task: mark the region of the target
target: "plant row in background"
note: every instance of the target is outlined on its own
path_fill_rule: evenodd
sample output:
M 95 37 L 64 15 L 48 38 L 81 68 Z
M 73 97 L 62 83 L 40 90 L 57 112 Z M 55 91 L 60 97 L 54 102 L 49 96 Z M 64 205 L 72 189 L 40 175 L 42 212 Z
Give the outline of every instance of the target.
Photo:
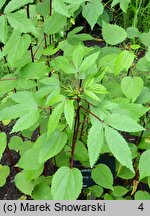
M 19 153 L 19 161 L 11 166 L 16 170 L 15 183 L 20 191 L 34 199 L 75 199 L 80 198 L 89 199 L 90 193 L 99 199 L 150 199 L 150 171 L 149 167 L 150 159 L 150 120 L 149 116 L 150 104 L 150 32 L 148 28 L 150 20 L 149 12 L 150 4 L 145 7 L 145 1 L 119 0 L 108 1 L 94 0 L 43 0 L 39 1 L 27 0 L 0 0 L 0 22 L 1 30 L 0 34 L 1 48 L 0 58 L 2 67 L 0 78 L 0 120 L 4 126 L 12 126 L 11 133 L 0 132 L 0 159 L 5 151 L 11 155 L 11 149 Z M 6 182 L 10 168 L 3 164 L 0 168 L 0 184 L 1 188 Z M 91 185 L 85 188 L 83 186 L 83 169 L 91 170 Z M 110 157 L 114 159 L 114 168 L 111 167 Z M 142 24 L 143 13 L 148 21 Z M 101 159 L 103 155 L 107 159 L 107 163 Z M 92 42 L 95 46 L 88 45 Z M 81 166 L 76 166 L 77 161 Z

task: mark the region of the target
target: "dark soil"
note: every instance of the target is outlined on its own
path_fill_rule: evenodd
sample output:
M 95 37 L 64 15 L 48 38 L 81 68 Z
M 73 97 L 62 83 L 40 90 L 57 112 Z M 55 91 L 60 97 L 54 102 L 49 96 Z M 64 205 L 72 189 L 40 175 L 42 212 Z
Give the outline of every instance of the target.
M 8 165 L 10 169 L 10 175 L 8 176 L 6 184 L 2 187 L 0 189 L 0 200 L 16 200 L 20 198 L 23 194 L 17 189 L 14 183 L 14 178 L 17 172 L 12 165 L 9 156 L 8 158 L 8 154 L 5 152 L 3 156 L 1 162 L 0 160 L 0 164 L 4 165 Z M 17 163 L 18 159 L 19 159 L 18 154 L 14 151 L 12 151 L 10 152 L 14 162 Z
M 2 159 L 0 160 L 0 164 L 4 165 L 8 165 L 10 169 L 10 175 L 8 176 L 6 184 L 2 187 L 0 189 L 0 200 L 16 200 L 20 198 L 23 194 L 17 189 L 14 183 L 14 178 L 17 172 L 17 169 L 14 168 L 14 165 L 18 162 L 19 158 L 19 154 L 14 151 L 9 150 L 8 146 L 6 149 L 6 150 L 3 155 Z M 7 141 L 9 142 L 10 139 L 12 135 L 10 135 L 10 132 L 12 128 L 13 124 L 11 124 L 7 126 L 3 126 L 3 125 L 0 121 L 0 130 L 1 132 L 5 132 L 7 135 Z

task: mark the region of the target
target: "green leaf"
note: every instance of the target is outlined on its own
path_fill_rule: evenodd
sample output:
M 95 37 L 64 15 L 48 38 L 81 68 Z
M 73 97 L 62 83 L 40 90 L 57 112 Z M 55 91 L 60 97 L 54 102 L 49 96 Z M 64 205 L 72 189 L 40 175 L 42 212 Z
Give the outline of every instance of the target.
M 114 188 L 113 193 L 113 195 L 116 197 L 121 197 L 125 195 L 127 193 L 128 193 L 129 190 L 122 186 L 114 186 L 113 190 Z
M 99 55 L 99 52 L 99 51 L 92 54 L 85 58 L 81 64 L 80 68 L 78 69 L 81 71 L 87 71 L 85 70 L 89 69 L 89 67 L 93 65 L 97 59 Z
M 121 87 L 122 91 L 126 97 L 132 100 L 132 102 L 134 102 L 140 94 L 142 90 L 143 86 L 143 81 L 141 77 L 124 77 L 121 82 Z
M 113 0 L 111 6 L 112 7 L 113 7 L 117 4 L 119 3 L 120 4 L 120 8 L 126 13 L 130 2 L 132 0 Z
M 113 107 L 111 111 L 114 114 L 119 114 L 124 116 L 124 115 L 129 117 L 135 120 L 136 121 L 138 121 L 140 117 L 141 117 L 148 111 L 146 107 L 140 104 L 136 104 L 130 103 L 126 101 L 122 101 L 122 102 L 116 99 L 115 98 L 114 102 L 117 102 L 117 106 Z
M 115 75 L 118 75 L 121 71 L 126 70 L 124 71 L 128 71 L 128 70 L 132 64 L 134 60 L 135 55 L 133 53 L 126 50 L 125 50 L 121 52 L 118 56 L 115 61 L 114 67 L 115 71 Z
M 15 125 L 14 125 L 12 130 L 11 133 L 18 132 L 18 131 L 22 131 L 29 128 L 37 122 L 40 116 L 40 114 L 39 116 L 40 112 L 39 110 L 35 110 L 33 111 L 28 113 L 23 116 L 18 120 L 17 121 Z
M 42 163 L 53 157 L 59 153 L 63 148 L 65 145 L 67 141 L 67 135 L 63 132 L 61 132 L 57 130 L 55 130 L 51 136 L 50 136 L 47 140 L 45 136 L 45 142 L 43 146 L 41 147 L 39 157 L 39 162 Z
M 39 162 L 39 158 L 40 150 L 39 148 L 35 148 L 33 145 L 33 147 L 25 152 L 21 157 L 18 163 L 18 166 L 23 169 L 28 170 L 36 170 L 40 168 L 42 164 L 40 163 Z
M 104 119 L 105 123 L 106 123 L 110 126 L 121 131 L 132 132 L 136 132 L 144 130 L 146 130 L 134 120 L 131 118 L 125 115 L 121 115 L 116 113 L 115 114 L 111 114 L 109 115 Z
M 9 166 L 2 166 L 0 163 L 0 187 L 4 186 L 6 182 L 6 178 L 7 178 L 10 172 L 10 170 Z
M 51 190 L 47 183 L 43 181 L 43 182 L 35 186 L 35 187 L 32 194 L 32 198 L 36 200 L 52 200 Z
M 100 15 L 102 15 L 104 8 L 102 3 L 100 2 L 102 1 L 96 0 L 90 0 L 92 1 L 88 2 L 84 5 L 83 6 L 82 14 L 83 16 L 87 21 L 91 27 L 92 30 L 93 28 L 97 22 Z
M 70 160 L 69 155 L 68 157 L 64 151 L 62 151 L 55 156 L 56 165 L 58 168 L 64 166 L 69 166 L 69 162 Z
M 38 2 L 36 5 L 36 9 L 37 13 L 43 16 L 44 17 L 48 16 L 50 12 L 50 1 L 49 0 L 45 0 L 41 2 Z
M 143 152 L 140 158 L 139 165 L 140 179 L 142 179 L 146 177 L 149 177 L 150 175 L 149 163 L 150 161 L 150 150 L 146 150 L 148 151 Z
M 57 33 L 63 29 L 66 24 L 67 18 L 64 16 L 60 14 L 56 13 L 55 13 L 51 16 L 50 16 L 45 20 L 43 28 L 44 28 L 44 32 L 47 34 L 51 35 Z
M 16 81 L 14 77 L 14 80 L 4 80 L 2 81 L 1 79 L 0 84 L 0 94 L 4 94 L 8 92 L 11 92 L 16 86 Z
M 36 36 L 38 35 L 38 33 L 34 25 L 30 19 L 29 19 L 23 14 L 19 12 L 14 12 L 16 13 L 11 13 L 6 15 L 7 18 L 9 23 L 12 27 L 13 28 L 19 32 L 24 33 L 31 33 Z
M 83 59 L 84 53 L 84 47 L 79 43 L 78 45 L 73 52 L 72 56 L 72 60 L 74 65 L 77 70 L 78 70 L 79 66 L 80 66 Z
M 136 69 L 141 72 L 149 72 L 150 70 L 150 61 L 147 60 L 146 56 L 145 56 L 141 58 L 140 58 L 136 65 Z
M 20 0 L 22 1 L 18 0 L 11 0 L 7 5 L 5 8 L 4 12 L 5 14 L 8 13 L 12 12 L 20 8 L 29 3 L 33 3 L 33 0 Z
M 70 128 L 71 130 L 72 128 L 74 117 L 74 108 L 73 101 L 71 100 L 66 100 L 64 104 L 64 114 L 67 122 Z
M 150 194 L 146 191 L 142 191 L 140 190 L 136 192 L 135 195 L 135 200 L 150 200 Z
M 48 47 L 43 50 L 43 55 L 44 55 L 48 56 L 53 55 L 59 51 L 59 48 L 57 47 L 55 48 L 54 44 L 50 44 Z
M 79 140 L 77 140 L 76 144 L 75 153 L 74 158 L 75 156 L 75 160 L 79 160 L 80 162 L 84 162 L 88 160 L 88 154 L 87 149 L 85 145 L 86 144 L 84 144 Z M 69 150 L 71 150 L 70 148 Z
M 21 173 L 18 173 L 15 177 L 15 184 L 19 190 L 25 194 L 30 195 L 31 195 L 32 191 L 33 191 L 34 185 L 33 181 L 31 181 L 27 180 L 23 174 L 24 173 L 19 172 Z
M 22 172 L 24 176 L 26 179 L 27 180 L 33 180 L 38 178 L 36 177 L 38 177 L 42 174 L 44 167 L 45 166 L 41 166 L 39 169 L 35 170 L 23 170 Z
M 62 167 L 58 169 L 58 170 L 54 175 L 52 181 L 51 192 L 54 200 L 73 200 L 77 199 L 81 191 L 82 187 L 82 176 L 81 172 L 77 168 L 73 168 L 71 169 L 68 167 Z M 61 182 L 60 180 L 61 178 Z
M 122 165 L 128 167 L 133 173 L 134 171 L 132 163 L 132 155 L 129 147 L 127 143 L 121 135 L 115 130 L 107 126 L 105 126 L 105 135 L 108 146 L 114 156 Z
M 58 72 L 59 70 L 62 71 L 67 74 L 75 74 L 76 72 L 76 71 L 74 67 L 65 56 L 60 56 L 51 61 L 51 66 L 53 66 Z
M 104 164 L 98 164 L 92 171 L 92 178 L 96 184 L 97 184 L 105 188 L 113 190 L 113 176 L 110 169 L 109 168 L 109 167 Z
M 102 34 L 104 39 L 106 42 L 107 43 L 111 45 L 115 45 L 122 42 L 126 39 L 127 35 L 126 31 L 121 27 L 117 25 L 108 24 L 104 22 L 103 23 L 102 30 Z
M 44 77 L 49 71 L 49 67 L 45 65 L 45 62 L 33 62 L 35 63 L 30 63 L 26 65 L 20 69 L 20 76 L 24 79 L 40 79 Z
M 145 56 L 147 61 L 150 61 L 150 48 L 149 46 Z
M 3 132 L 1 132 L 0 135 L 0 161 L 5 150 L 7 143 L 7 138 L 5 133 Z
M 132 179 L 135 175 L 136 174 L 131 171 L 131 170 L 124 166 L 121 166 L 121 167 L 118 172 L 117 175 L 119 178 L 126 179 Z
M 56 128 L 58 124 L 63 111 L 64 106 L 64 102 L 62 102 L 56 106 L 53 111 L 49 118 L 48 125 L 48 129 L 47 134 L 48 138 Z
M 69 10 L 68 12 L 67 6 L 64 2 L 63 0 L 57 0 L 53 1 L 53 7 L 54 11 L 58 13 L 59 14 L 63 15 L 67 17 L 70 17 Z
M 46 105 L 52 106 L 59 103 L 59 102 L 63 102 L 65 100 L 65 96 L 60 94 L 57 93 L 59 92 L 54 91 L 53 90 L 47 98 Z
M 149 47 L 150 45 L 149 36 L 150 38 L 150 29 L 148 33 L 142 33 L 140 36 L 141 41 L 145 46 Z
M 101 151 L 101 150 L 103 143 L 104 136 L 103 127 L 102 123 L 98 122 L 97 120 L 92 126 L 89 131 L 88 136 L 87 142 L 89 158 L 90 162 L 91 169 L 97 160 Z
M 148 179 L 148 185 L 150 189 L 150 176 Z
M 8 54 L 7 59 L 11 66 L 14 66 L 16 63 L 17 62 L 21 60 L 21 59 L 25 54 L 26 53 L 29 46 L 31 42 L 31 37 L 29 35 L 25 34 L 21 36 L 19 32 L 13 31 L 13 32 L 8 41 L 4 47 L 2 54 L 5 56 L 6 54 L 7 56 Z M 15 44 L 15 46 L 12 46 L 12 44 Z
M 14 136 L 12 137 L 11 137 L 10 141 L 8 145 L 9 145 L 9 149 L 17 151 L 19 151 L 24 144 L 22 138 L 18 136 Z
M 1 0 L 0 3 L 0 10 L 6 2 L 6 0 Z
M 1 28 L 0 35 L 0 42 L 4 43 L 5 44 L 7 39 L 8 33 L 8 26 L 6 17 L 3 15 L 1 15 L 0 18 L 0 24 Z
M 103 188 L 102 187 L 98 185 L 93 185 L 95 186 L 90 187 L 91 192 L 95 197 L 100 198 L 102 196 L 103 192 Z
M 132 39 L 136 37 L 139 37 L 141 33 L 139 31 L 136 27 L 128 27 L 126 31 L 127 31 L 128 38 Z

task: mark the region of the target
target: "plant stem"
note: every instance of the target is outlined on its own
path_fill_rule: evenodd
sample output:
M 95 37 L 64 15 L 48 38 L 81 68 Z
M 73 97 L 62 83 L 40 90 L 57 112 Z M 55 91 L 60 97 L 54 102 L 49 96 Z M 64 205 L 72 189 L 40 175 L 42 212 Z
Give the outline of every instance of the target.
M 76 112 L 75 122 L 74 126 L 74 130 L 72 144 L 72 150 L 71 155 L 70 168 L 74 167 L 73 166 L 74 159 L 75 149 L 77 138 L 78 133 L 79 129 L 80 121 L 80 109 L 79 100 L 78 102 L 78 106 Z
M 97 116 L 93 113 L 82 106 L 79 106 L 88 113 L 92 115 L 101 122 L 104 123 L 104 121 L 102 120 Z
M 74 128 L 72 143 L 72 149 L 71 153 L 70 168 L 71 168 L 73 167 L 74 159 L 75 150 L 77 138 L 79 130 L 80 124 L 80 102 L 81 98 L 79 96 L 77 99 L 77 107 L 75 119 Z M 78 90 L 80 91 L 82 83 L 82 80 L 79 80 Z

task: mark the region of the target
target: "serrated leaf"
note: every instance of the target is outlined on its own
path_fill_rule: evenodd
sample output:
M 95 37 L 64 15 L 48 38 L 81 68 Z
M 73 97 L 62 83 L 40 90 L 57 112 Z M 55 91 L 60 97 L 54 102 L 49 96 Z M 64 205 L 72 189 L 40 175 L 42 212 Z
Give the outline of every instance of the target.
M 38 33 L 34 25 L 30 19 L 29 19 L 23 14 L 19 12 L 14 12 L 16 13 L 11 13 L 6 15 L 7 18 L 9 23 L 12 27 L 13 28 L 19 32 L 24 33 L 31 33 L 36 36 L 38 35 Z
M 117 25 L 112 24 L 108 24 L 104 22 L 103 23 L 102 30 L 102 34 L 104 39 L 106 42 L 107 43 L 111 45 L 115 45 L 122 42 L 126 39 L 127 35 L 126 31 L 121 27 Z
M 48 125 L 48 129 L 47 134 L 48 138 L 56 128 L 58 124 L 63 111 L 64 106 L 64 102 L 62 102 L 56 106 L 53 111 L 49 118 Z
M 81 172 L 77 168 L 73 168 L 71 169 L 68 167 L 62 167 L 58 169 L 58 170 L 54 175 L 52 181 L 51 192 L 54 200 L 73 200 L 77 199 L 81 191 L 82 187 L 82 176 Z M 61 178 L 61 182 L 60 180 Z
M 150 38 L 150 31 L 146 33 L 142 33 L 140 36 L 141 41 L 145 46 L 149 47 L 150 45 L 149 36 Z
M 49 71 L 49 67 L 45 65 L 45 62 L 35 62 L 33 63 L 29 63 L 20 69 L 20 76 L 24 79 L 40 79 L 44 77 Z
M 125 115 L 115 114 L 111 114 L 109 115 L 104 119 L 105 123 L 106 123 L 110 126 L 121 131 L 132 132 L 136 132 L 144 130 L 146 130 L 134 120 L 131 118 Z
M 117 176 L 123 179 L 131 179 L 135 176 L 135 172 L 134 174 L 131 170 L 124 166 L 120 166 L 122 167 L 120 168 L 118 174 L 117 172 Z
M 145 56 L 141 58 L 140 58 L 136 65 L 136 69 L 141 72 L 149 72 L 150 70 L 150 61 L 147 60 L 146 56 Z
M 27 180 L 23 174 L 24 173 L 19 172 L 21 173 L 18 173 L 15 177 L 15 184 L 19 190 L 25 194 L 30 195 L 31 195 L 32 191 L 33 191 L 34 185 L 33 181 L 31 181 Z
M 3 15 L 1 16 L 0 17 L 0 24 L 1 28 L 0 35 L 0 43 L 1 41 L 4 45 L 5 44 L 7 39 L 8 33 L 8 26 L 6 17 Z
M 13 66 L 17 63 L 16 62 L 21 60 L 21 59 L 27 51 L 28 48 L 31 42 L 31 37 L 29 35 L 25 34 L 21 36 L 19 32 L 13 31 L 13 32 L 8 41 L 4 47 L 3 51 L 2 52 L 2 53 L 4 56 L 7 55 L 7 59 L 11 66 Z M 15 44 L 15 46 L 12 46 L 12 44 Z
M 44 32 L 50 35 L 57 33 L 63 29 L 66 23 L 67 19 L 68 18 L 60 14 L 56 13 L 55 13 L 51 16 L 50 16 L 45 20 L 43 28 L 44 28 Z
M 33 147 L 32 148 L 26 151 L 21 157 L 18 163 L 18 166 L 23 169 L 28 170 L 36 170 L 40 168 L 42 164 L 40 163 L 39 162 L 39 157 L 40 149 Z
M 43 146 L 41 147 L 39 157 L 39 162 L 42 163 L 55 156 L 56 155 L 62 150 L 65 145 L 67 141 L 67 135 L 63 132 L 62 132 L 55 130 L 57 131 L 54 131 L 52 135 L 47 139 L 45 137 L 45 141 Z
M 67 17 L 70 17 L 70 15 L 66 4 L 65 4 L 63 0 L 55 0 L 53 3 L 53 7 L 54 11 L 58 13 Z
M 0 163 L 0 187 L 4 186 L 6 182 L 6 180 L 10 172 L 10 170 L 9 166 L 4 165 L 3 167 Z
M 71 130 L 72 128 L 74 117 L 74 108 L 73 101 L 71 100 L 66 100 L 64 104 L 64 114 L 67 122 L 70 128 Z
M 52 200 L 51 190 L 47 183 L 45 182 L 43 182 L 39 184 L 35 186 L 35 187 L 32 194 L 32 198 L 36 200 Z
M 99 16 L 102 15 L 104 8 L 102 3 L 100 2 L 102 1 L 96 0 L 91 0 L 91 1 L 86 3 L 83 7 L 82 14 L 84 18 L 85 18 L 90 25 L 91 27 L 92 30 L 98 20 Z
M 0 10 L 6 2 L 6 0 L 1 0 L 0 3 Z
M 78 69 L 82 61 L 84 54 L 84 50 L 83 46 L 79 43 L 79 44 L 75 49 L 72 55 L 72 60 L 74 65 L 76 69 Z
M 98 122 L 97 120 L 92 126 L 89 131 L 88 135 L 87 144 L 88 148 L 88 152 L 90 163 L 91 169 L 97 160 L 101 151 L 101 150 L 103 143 L 104 135 L 103 131 L 103 127 L 102 123 Z
M 20 8 L 29 3 L 33 3 L 33 0 L 20 0 L 22 1 L 18 0 L 11 0 L 7 5 L 5 8 L 4 13 L 6 14 L 14 11 Z
M 26 180 L 30 180 L 28 181 L 36 179 L 42 174 L 44 168 L 43 164 L 39 169 L 35 170 L 23 170 L 22 172 L 24 176 L 26 179 Z
M 38 114 L 40 114 L 39 110 L 35 110 L 31 112 L 30 112 L 23 116 L 18 120 L 17 121 L 13 127 L 12 131 L 10 132 L 12 133 L 20 131 L 22 131 L 29 128 L 33 125 L 38 121 L 40 115 Z
M 53 66 L 58 72 L 59 70 L 67 74 L 75 74 L 76 72 L 76 71 L 73 65 L 69 62 L 68 58 L 67 58 L 64 56 L 60 56 L 51 61 L 51 66 Z
M 92 178 L 96 184 L 97 184 L 105 188 L 113 190 L 113 176 L 109 168 L 109 167 L 104 164 L 98 164 L 92 171 Z
M 97 52 L 96 52 L 90 55 L 83 60 L 80 66 L 79 70 L 81 71 L 85 71 L 86 70 L 95 63 L 99 55 L 99 51 Z
M 75 160 L 79 160 L 80 162 L 84 162 L 88 160 L 88 154 L 87 149 L 85 145 L 86 144 L 84 144 L 79 140 L 77 140 L 76 144 L 75 153 L 74 158 L 75 156 Z
M 126 31 L 127 31 L 128 38 L 132 39 L 136 37 L 139 37 L 141 33 L 139 31 L 136 27 L 128 27 Z
M 113 195 L 116 197 L 121 197 L 125 195 L 127 193 L 128 193 L 129 190 L 122 186 L 114 186 L 113 190 L 114 188 L 113 193 Z
M 132 102 L 134 102 L 140 94 L 142 90 L 143 86 L 143 81 L 141 77 L 124 77 L 121 82 L 121 87 L 122 91 L 126 97 L 132 100 Z
M 121 52 L 117 57 L 115 61 L 114 67 L 115 71 L 115 75 L 117 75 L 123 70 L 128 71 L 128 70 L 132 64 L 134 60 L 135 55 L 133 53 L 126 50 L 125 50 Z
M 15 136 L 11 137 L 11 138 L 8 145 L 9 147 L 9 149 L 17 151 L 19 151 L 23 144 L 23 141 L 21 137 L 17 136 Z
M 127 143 L 121 135 L 115 130 L 107 126 L 105 126 L 105 135 L 108 146 L 110 150 L 114 156 L 122 165 L 128 167 L 133 173 L 134 171 L 132 163 L 132 155 L 129 147 Z M 125 154 L 122 154 L 123 153 Z
M 150 200 L 150 194 L 146 191 L 138 190 L 135 194 L 134 198 L 136 199 L 134 200 Z
M 140 158 L 139 165 L 140 179 L 142 179 L 146 177 L 149 177 L 150 175 L 149 162 L 150 164 L 150 150 L 146 150 L 148 151 L 143 152 Z
M 3 153 L 5 150 L 7 142 L 7 138 L 5 133 L 3 132 L 1 132 L 0 135 L 0 160 L 1 160 Z
M 102 187 L 98 185 L 93 185 L 95 186 L 90 187 L 91 193 L 96 197 L 100 198 L 102 196 L 103 192 L 103 188 Z

